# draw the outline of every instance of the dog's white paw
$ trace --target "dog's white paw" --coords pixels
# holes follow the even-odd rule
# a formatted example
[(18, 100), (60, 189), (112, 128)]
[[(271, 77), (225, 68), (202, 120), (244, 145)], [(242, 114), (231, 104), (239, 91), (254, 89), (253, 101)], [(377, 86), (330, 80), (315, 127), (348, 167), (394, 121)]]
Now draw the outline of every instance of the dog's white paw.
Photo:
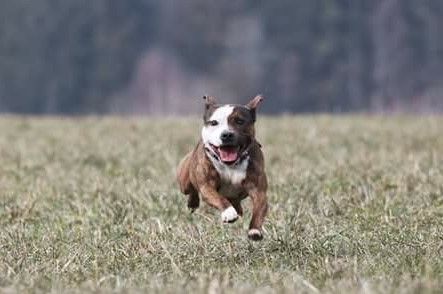
[(262, 240), (263, 238), (263, 236), (261, 231), (257, 229), (250, 229), (248, 232), (248, 238), (254, 241)]
[(239, 217), (237, 212), (234, 207), (230, 206), (222, 212), (221, 216), (224, 223), (231, 223), (237, 220), (238, 218)]

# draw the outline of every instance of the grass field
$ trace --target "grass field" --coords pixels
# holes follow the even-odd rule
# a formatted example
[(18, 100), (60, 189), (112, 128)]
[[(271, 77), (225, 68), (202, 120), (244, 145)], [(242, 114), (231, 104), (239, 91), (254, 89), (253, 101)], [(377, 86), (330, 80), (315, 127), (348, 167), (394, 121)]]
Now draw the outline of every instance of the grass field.
[(261, 118), (258, 125), (258, 137), (264, 148), (270, 185), (269, 196), (271, 206), (265, 227), (265, 240), (251, 243), (246, 236), (250, 213), (233, 225), (223, 225), (217, 212), (204, 205), (192, 215), (187, 211), (185, 198), (179, 193), (174, 180), (175, 167), (180, 159), (197, 141), (200, 127), (200, 119), (126, 119), (120, 118), (46, 119), (3, 117), (0, 122), (0, 293), (44, 292), (99, 293), (153, 292), (164, 293), (190, 292), (201, 293), (441, 293), (443, 286), (443, 117), (315, 116)]

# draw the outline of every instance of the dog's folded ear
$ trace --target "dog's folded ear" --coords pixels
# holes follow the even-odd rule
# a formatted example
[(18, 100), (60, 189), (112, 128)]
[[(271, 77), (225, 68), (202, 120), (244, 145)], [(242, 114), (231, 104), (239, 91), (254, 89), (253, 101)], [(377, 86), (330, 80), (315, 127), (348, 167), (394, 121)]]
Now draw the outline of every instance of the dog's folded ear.
[(262, 95), (258, 95), (252, 99), (247, 105), (246, 103), (246, 107), (252, 110), (256, 110), (260, 103), (263, 101), (264, 97)]
[(215, 97), (210, 96), (206, 95), (204, 95), (203, 98), (205, 102), (205, 106), (207, 107), (214, 106), (216, 104), (216, 100)]

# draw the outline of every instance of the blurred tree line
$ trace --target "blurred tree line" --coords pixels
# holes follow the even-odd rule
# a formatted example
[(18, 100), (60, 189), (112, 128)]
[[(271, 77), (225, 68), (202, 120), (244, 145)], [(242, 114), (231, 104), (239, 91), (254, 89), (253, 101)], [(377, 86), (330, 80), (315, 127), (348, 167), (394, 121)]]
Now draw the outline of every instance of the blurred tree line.
[(113, 0), (12, 0), (0, 2), (0, 111), (31, 113), (100, 113), (113, 112), (175, 113), (190, 112), (204, 93), (222, 97), (226, 101), (244, 101), (257, 93), (262, 93), (273, 102), (264, 104), (267, 112), (418, 110), (428, 111), (443, 110), (443, 37), (443, 0), (416, 1), (412, 0), (314, 0), (310, 1), (294, 0), (265, 1), (255, 0), (222, 1), (208, 0), (133, 0), (129, 1)]

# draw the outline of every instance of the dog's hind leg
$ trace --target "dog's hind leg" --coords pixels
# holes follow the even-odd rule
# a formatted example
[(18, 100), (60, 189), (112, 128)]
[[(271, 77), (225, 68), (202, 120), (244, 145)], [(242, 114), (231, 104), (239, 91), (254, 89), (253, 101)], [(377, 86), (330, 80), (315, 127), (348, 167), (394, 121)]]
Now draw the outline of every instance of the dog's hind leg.
[(198, 192), (192, 185), (192, 191), (188, 194), (188, 198), (187, 205), (189, 209), (193, 212), (199, 207), (200, 201), (198, 193)]
[(190, 179), (189, 169), (190, 161), (192, 154), (193, 153), (188, 153), (182, 160), (179, 164), (177, 170), (177, 179), (180, 189), (181, 192), (186, 195), (190, 193), (193, 187), (191, 182)]
[(187, 154), (184, 158), (180, 163), (177, 172), (177, 180), (180, 186), (180, 190), (183, 194), (188, 195), (188, 199), (187, 206), (193, 211), (199, 207), (199, 197), (198, 192), (192, 184), (190, 180), (189, 170), (189, 166), (192, 155), (192, 151), (191, 153)]

